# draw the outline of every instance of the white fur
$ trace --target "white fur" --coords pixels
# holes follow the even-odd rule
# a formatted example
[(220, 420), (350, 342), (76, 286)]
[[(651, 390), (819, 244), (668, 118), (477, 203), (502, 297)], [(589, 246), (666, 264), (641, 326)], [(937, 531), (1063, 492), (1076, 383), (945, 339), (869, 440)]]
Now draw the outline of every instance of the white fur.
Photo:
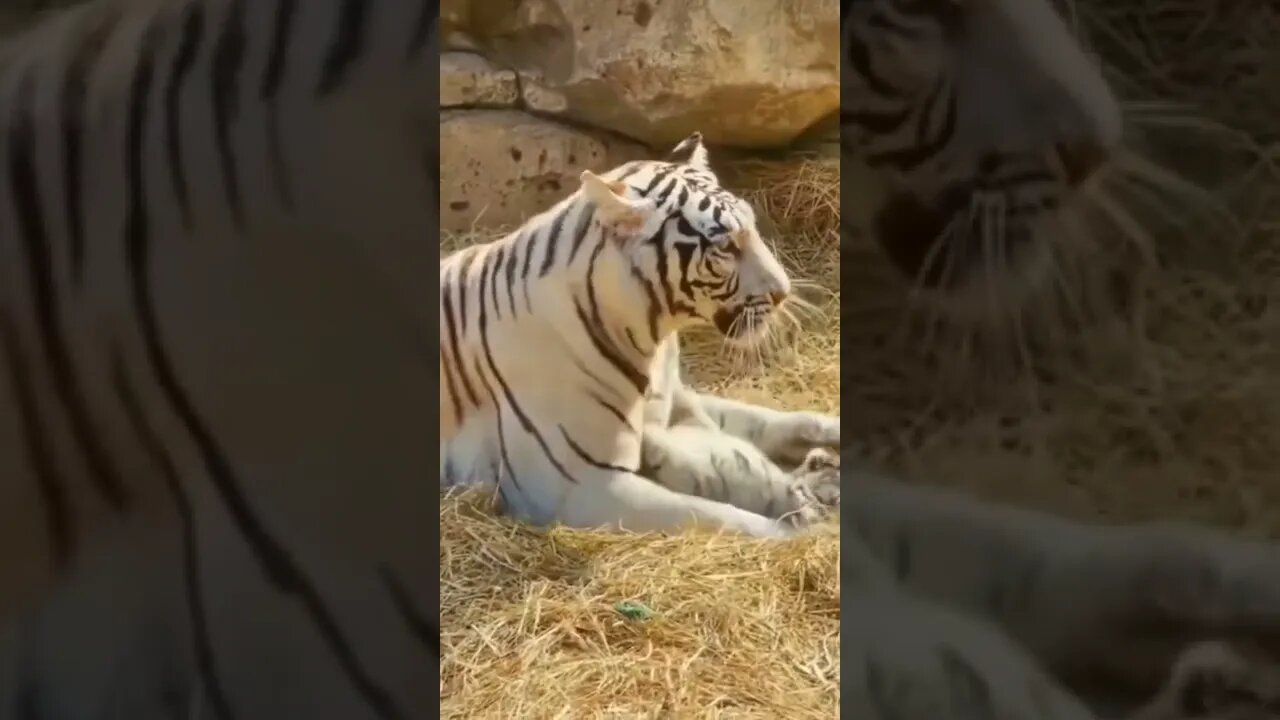
[[(495, 467), (506, 511), (530, 521), (586, 527), (606, 526), (638, 531), (674, 530), (693, 524), (762, 536), (786, 535), (805, 503), (785, 473), (757, 449), (799, 451), (800, 459), (813, 446), (838, 443), (838, 420), (782, 413), (695, 396), (680, 384), (675, 332), (699, 319), (680, 317), (663, 309), (656, 338), (650, 338), (645, 305), (653, 301), (632, 273), (660, 273), (645, 242), (668, 221), (668, 210), (657, 212), (651, 199), (641, 198), (631, 189), (623, 197), (607, 184), (624, 177), (633, 189), (643, 187), (664, 164), (628, 165), (599, 177), (584, 172), (582, 189), (501, 241), (442, 260), (442, 289), (456, 310), (466, 292), (472, 312), (491, 299), (481, 291), (485, 264), (495, 253), (527, 251), (524, 243), (560, 215), (565, 232), (553, 247), (563, 255), (573, 236), (568, 232), (588, 210), (585, 201), (594, 203), (595, 213), (580, 253), (569, 263), (560, 258), (549, 275), (520, 283), (514, 294), (529, 299), (504, 312), (501, 298), (488, 312), (489, 331), (484, 335), (473, 321), (456, 344), (447, 337), (451, 359), (455, 385), (461, 385), (463, 372), (473, 376), (472, 385), (486, 385), (485, 397), (455, 430), (449, 392), (442, 397), (442, 473), (445, 483), (493, 481)], [(730, 303), (790, 289), (785, 274), (759, 237), (749, 206), (737, 199), (723, 217), (733, 224), (741, 254), (734, 267), (741, 284)], [(603, 316), (590, 325), (646, 374), (644, 393), (626, 382), (600, 352), (578, 316), (591, 283)], [(684, 213), (690, 223), (712, 227), (712, 213), (695, 210), (701, 192), (691, 180)], [(690, 150), (700, 182), (715, 179), (705, 167), (705, 150), (695, 139)], [(717, 302), (697, 298), (682, 300), (707, 319), (720, 307)], [(677, 412), (704, 419), (700, 427), (674, 427), (671, 416)], [(607, 399), (627, 422), (611, 417), (596, 399)], [(801, 448), (804, 430), (820, 441)], [(442, 302), (442, 328), (451, 322)], [(717, 418), (725, 419), (726, 433), (719, 430)], [(540, 259), (545, 246), (533, 245)], [(579, 456), (584, 448), (594, 463)]]
[(812, 413), (780, 411), (697, 392), (684, 385), (680, 375), (677, 338), (671, 338), (665, 345), (666, 360), (663, 372), (652, 379), (647, 397), (642, 447), (642, 475), (667, 488), (722, 501), (773, 518), (791, 518), (805, 524), (824, 515), (821, 507), (832, 502), (816, 503), (813, 494), (826, 488), (828, 496), (839, 494), (839, 466), (818, 466), (804, 462), (815, 449), (839, 447), (839, 418)]

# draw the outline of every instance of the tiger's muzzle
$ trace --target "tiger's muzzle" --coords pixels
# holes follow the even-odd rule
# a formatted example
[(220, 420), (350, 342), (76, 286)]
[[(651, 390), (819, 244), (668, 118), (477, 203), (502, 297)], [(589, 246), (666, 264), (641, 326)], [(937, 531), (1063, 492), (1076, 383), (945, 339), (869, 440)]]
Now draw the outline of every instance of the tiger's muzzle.
[(786, 299), (786, 292), (776, 291), (759, 298), (753, 298), (743, 303), (717, 309), (713, 315), (713, 323), (722, 334), (731, 341), (748, 344), (761, 340), (768, 332), (775, 308), (779, 307)]

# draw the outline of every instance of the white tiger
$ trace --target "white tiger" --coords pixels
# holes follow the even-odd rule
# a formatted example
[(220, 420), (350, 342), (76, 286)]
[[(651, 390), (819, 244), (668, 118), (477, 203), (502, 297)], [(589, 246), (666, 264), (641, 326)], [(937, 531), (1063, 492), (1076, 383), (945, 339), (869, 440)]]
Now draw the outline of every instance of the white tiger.
[(674, 530), (694, 523), (763, 537), (781, 535), (816, 518), (813, 492), (774, 462), (801, 463), (813, 448), (838, 445), (839, 420), (811, 413), (784, 413), (693, 392), (680, 381), (676, 332), (697, 323), (713, 324), (733, 343), (752, 343), (764, 336), (771, 314), (790, 292), (790, 281), (760, 236), (749, 204), (720, 187), (699, 133), (677, 145), (671, 162), (631, 162), (600, 176), (583, 171), (581, 188), (502, 239), (462, 250), (441, 261), (441, 479), (446, 486), (498, 479), (497, 490), (508, 513), (536, 523), (558, 522), (578, 527), (621, 527), (637, 531)]
[[(1126, 716), (1154, 697), (1162, 717), (1210, 717), (1195, 703), (1170, 702), (1156, 691), (1184, 649), (1211, 638), (1252, 639), (1275, 657), (1280, 648), (1280, 546), (1246, 542), (1206, 530), (1153, 525), (1106, 527), (1083, 524), (885, 479), (858, 470), (857, 459), (846, 451), (842, 489), (842, 643), (844, 712), (861, 720), (1089, 719)], [(992, 292), (1008, 314), (1047, 285), (1049, 261), (1072, 213), (1089, 200), (1086, 181), (1105, 169), (1123, 139), (1120, 107), (1097, 67), (1087, 56), (1048, 0), (845, 0), (842, 4), (842, 219), (848, 240), (871, 237), (938, 313), (957, 323), (970, 323), (989, 311)], [(1223, 712), (1265, 712), (1263, 704), (1244, 701)]]

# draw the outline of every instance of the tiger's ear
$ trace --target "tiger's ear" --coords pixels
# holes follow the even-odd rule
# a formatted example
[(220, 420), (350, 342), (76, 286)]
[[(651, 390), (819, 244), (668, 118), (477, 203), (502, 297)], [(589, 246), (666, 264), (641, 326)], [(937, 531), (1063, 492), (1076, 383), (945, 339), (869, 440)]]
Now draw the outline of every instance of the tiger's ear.
[(622, 237), (630, 237), (643, 233), (650, 221), (656, 214), (656, 206), (653, 201), (645, 198), (630, 199), (626, 196), (627, 186), (623, 183), (615, 181), (607, 181), (589, 170), (584, 170), (580, 176), (584, 196), (596, 206), (596, 217), (606, 229)]
[(703, 138), (700, 132), (696, 131), (675, 146), (669, 154), (669, 161), (684, 163), (701, 170), (710, 171), (708, 152), (703, 142)]

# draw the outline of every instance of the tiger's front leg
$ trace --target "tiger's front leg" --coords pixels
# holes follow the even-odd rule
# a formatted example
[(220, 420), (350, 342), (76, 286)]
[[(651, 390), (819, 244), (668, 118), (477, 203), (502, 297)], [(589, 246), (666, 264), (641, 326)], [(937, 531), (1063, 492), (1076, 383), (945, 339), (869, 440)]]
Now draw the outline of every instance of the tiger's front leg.
[(1082, 696), (1063, 684), (994, 623), (904, 591), (881, 573), (882, 566), (856, 542), (845, 546), (840, 562), (845, 580), (843, 651), (845, 677), (852, 690), (844, 693), (841, 706), (861, 720), (1194, 720), (1274, 720), (1280, 716), (1280, 666), (1222, 642), (1197, 643), (1181, 650), (1172, 668), (1166, 668), (1165, 682), (1154, 696), (1118, 703), (1109, 698)]
[(841, 508), (845, 520), (906, 589), (998, 624), (1058, 676), (1083, 693), (1121, 691), (1131, 699), (1151, 696), (1181, 651), (1196, 641), (1212, 638), (1241, 639), (1259, 644), (1280, 657), (1280, 545), (1248, 542), (1203, 529), (1150, 525), (1111, 527), (1074, 522), (1035, 512), (974, 500), (943, 491), (869, 477), (848, 479), (843, 490), (855, 496)]
[(1149, 688), (1182, 649), (1200, 641), (1222, 639), (1258, 647), (1266, 658), (1280, 659), (1280, 543), (1243, 540), (1218, 531), (1188, 525), (1146, 524), (1121, 527), (1081, 526), (1089, 538), (1086, 549), (1061, 571), (1064, 580), (1080, 587), (1089, 587), (1092, 600), (1077, 611), (1089, 631), (1062, 644), (1064, 671), (1085, 681)]
[(803, 527), (825, 518), (829, 508), (839, 504), (839, 459), (813, 452), (798, 468), (786, 472), (747, 441), (712, 428), (686, 423), (670, 427), (646, 426), (643, 437), (641, 474), (668, 489), (733, 505), (751, 512), (783, 520), (792, 526)]
[(861, 720), (1103, 720), (993, 625), (898, 591), (854, 589), (844, 599), (842, 667), (847, 688), (842, 695), (841, 711)]
[(843, 714), (865, 720), (1100, 720), (1083, 702), (1057, 682), (1041, 664), (991, 621), (908, 591), (896, 583), (890, 568), (855, 536), (844, 544), (840, 559), (842, 583), (842, 659), (844, 690), (840, 703)]
[(674, 488), (661, 485), (639, 473), (641, 447), (622, 430), (604, 432), (606, 424), (595, 418), (581, 418), (547, 410), (530, 403), (524, 408), (529, 417), (550, 416), (565, 418), (565, 423), (521, 432), (520, 416), (504, 408), (497, 430), (499, 436), (499, 495), (506, 514), (537, 525), (560, 524), (580, 528), (605, 528), (638, 532), (677, 532), (693, 526), (734, 532), (756, 537), (785, 537), (794, 529), (772, 517), (708, 497), (680, 492), (681, 482), (673, 482)]
[(760, 449), (767, 457), (784, 466), (794, 466), (803, 463), (811, 450), (815, 448), (839, 449), (840, 440), (840, 425), (838, 417), (807, 411), (782, 411), (685, 389), (678, 394), (674, 423), (679, 421), (682, 407), (696, 407), (695, 411), (686, 411), (685, 416), (700, 414), (724, 432), (748, 442)]

